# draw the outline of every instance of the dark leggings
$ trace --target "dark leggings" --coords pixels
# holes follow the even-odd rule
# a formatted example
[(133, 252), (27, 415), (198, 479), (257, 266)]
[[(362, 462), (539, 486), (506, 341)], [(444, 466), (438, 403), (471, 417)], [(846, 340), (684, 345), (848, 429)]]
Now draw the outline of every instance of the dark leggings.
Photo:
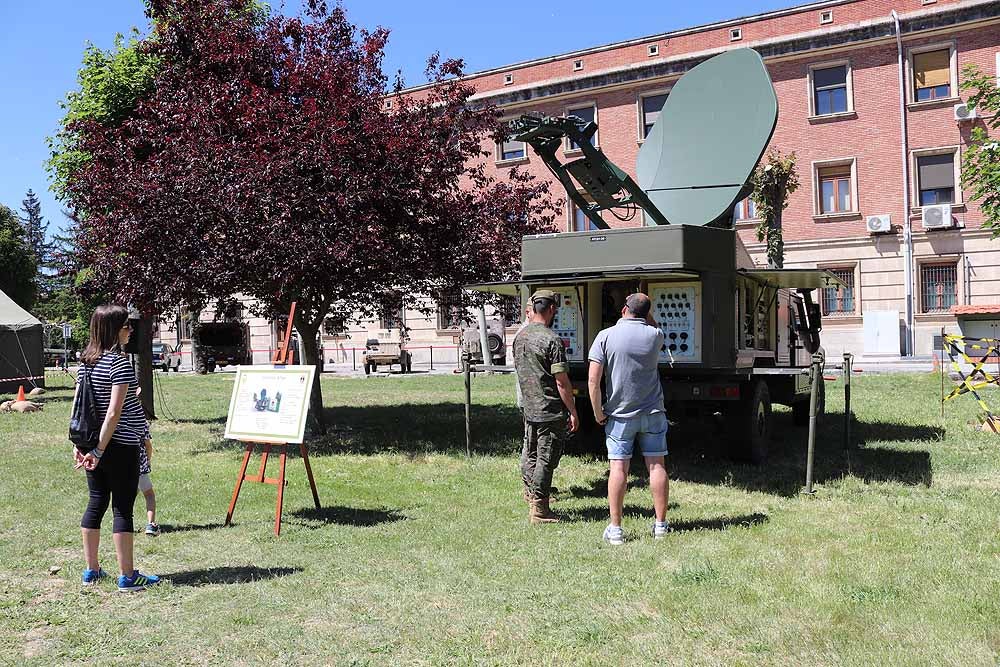
[(110, 502), (114, 516), (113, 533), (133, 532), (133, 508), (137, 491), (139, 472), (139, 458), (138, 447), (111, 442), (107, 447), (96, 468), (86, 472), (89, 491), (89, 501), (81, 522), (81, 527), (87, 529), (100, 529), (103, 517)]

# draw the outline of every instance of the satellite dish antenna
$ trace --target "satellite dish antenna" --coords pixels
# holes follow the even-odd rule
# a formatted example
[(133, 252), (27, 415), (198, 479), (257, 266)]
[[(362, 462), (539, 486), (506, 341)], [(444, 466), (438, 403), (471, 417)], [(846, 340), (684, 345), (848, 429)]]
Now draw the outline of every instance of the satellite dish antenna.
[(636, 168), (639, 186), (671, 224), (705, 225), (724, 221), (728, 227), (731, 209), (745, 194), (745, 185), (769, 143), (776, 125), (778, 109), (776, 94), (761, 56), (752, 49), (737, 49), (711, 58), (686, 73), (671, 89), (658, 120), (639, 151)]

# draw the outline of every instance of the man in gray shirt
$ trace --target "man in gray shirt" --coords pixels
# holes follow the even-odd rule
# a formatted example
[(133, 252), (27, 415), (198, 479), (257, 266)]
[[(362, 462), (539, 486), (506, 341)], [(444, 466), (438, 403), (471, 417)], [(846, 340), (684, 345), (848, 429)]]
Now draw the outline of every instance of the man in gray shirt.
[[(597, 335), (589, 353), (589, 394), (597, 423), (604, 426), (610, 467), (608, 487), (610, 522), (604, 533), (604, 540), (613, 545), (621, 545), (625, 542), (621, 521), (629, 467), (634, 445), (638, 443), (648, 469), (655, 514), (653, 536), (657, 539), (664, 537), (669, 530), (666, 515), (669, 482), (665, 465), (667, 423), (661, 382), (658, 371), (658, 356), (664, 344), (664, 336), (651, 315), (651, 303), (648, 295), (637, 293), (628, 296), (619, 321)], [(604, 377), (607, 400), (602, 405), (601, 383)]]

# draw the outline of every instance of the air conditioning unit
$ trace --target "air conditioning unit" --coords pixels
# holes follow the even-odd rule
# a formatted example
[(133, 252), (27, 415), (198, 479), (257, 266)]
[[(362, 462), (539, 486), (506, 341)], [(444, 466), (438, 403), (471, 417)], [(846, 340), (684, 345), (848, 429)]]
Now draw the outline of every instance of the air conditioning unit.
[(892, 232), (891, 217), (888, 213), (883, 215), (876, 215), (868, 216), (866, 220), (867, 230), (872, 234)]
[(934, 229), (943, 229), (952, 227), (952, 208), (951, 204), (941, 204), (943, 205), (924, 206), (922, 210), (922, 220), (923, 228), (927, 230)]
[(976, 119), (978, 114), (976, 110), (965, 103), (954, 105), (953, 109), (955, 122), (958, 122)]

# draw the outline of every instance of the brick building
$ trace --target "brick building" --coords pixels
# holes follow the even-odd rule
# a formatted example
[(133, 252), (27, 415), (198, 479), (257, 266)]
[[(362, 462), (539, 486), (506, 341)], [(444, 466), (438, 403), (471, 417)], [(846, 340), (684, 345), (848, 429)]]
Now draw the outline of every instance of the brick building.
[[(956, 121), (961, 69), (973, 63), (992, 76), (1000, 71), (1000, 0), (827, 0), (795, 7), (504, 66), (467, 76), (478, 91), (474, 99), (497, 104), (509, 117), (530, 111), (595, 119), (600, 129), (595, 139), (611, 160), (634, 175), (636, 154), (676, 79), (699, 62), (726, 49), (752, 47), (763, 55), (779, 98), (779, 119), (771, 145), (797, 154), (800, 183), (783, 218), (787, 267), (826, 267), (840, 275), (849, 287), (819, 295), (824, 311), (824, 345), (831, 356), (842, 352), (930, 355), (941, 327), (974, 335), (1000, 335), (1000, 251), (959, 182), (960, 158), (976, 120)], [(425, 362), (429, 346), (437, 346), (435, 362), (453, 362), (459, 326), (452, 305), (427, 301), (426, 308), (398, 314), (394, 321), (369, 320), (357, 325), (330, 321), (324, 340), (327, 360), (348, 363), (367, 338), (398, 340), (398, 319), (408, 325), (417, 364)], [(519, 142), (491, 147), (497, 174), (517, 164), (541, 178), (551, 179), (543, 163)], [(264, 362), (281, 335), (277, 324), (252, 318), (249, 323), (256, 361)], [(753, 205), (745, 201), (736, 206), (737, 228), (757, 262), (764, 263), (764, 248), (755, 242)], [(562, 223), (565, 231), (586, 230), (587, 219), (568, 202)], [(624, 224), (606, 215), (613, 225), (642, 224), (641, 217)], [(940, 223), (935, 229), (924, 221), (936, 215)], [(566, 145), (564, 158), (579, 153)], [(180, 326), (167, 340), (183, 337)], [(406, 91), (418, 96), (424, 86)]]
[[(726, 49), (750, 47), (763, 55), (779, 98), (779, 120), (771, 145), (797, 155), (801, 186), (791, 197), (783, 219), (787, 267), (826, 267), (838, 273), (849, 288), (827, 291), (819, 297), (825, 311), (824, 344), (829, 352), (930, 354), (941, 327), (982, 336), (1000, 320), (1000, 247), (991, 241), (978, 210), (960, 186), (960, 159), (977, 119), (956, 121), (961, 70), (970, 63), (995, 76), (1000, 66), (1000, 2), (975, 0), (829, 0), (519, 63), (469, 75), (479, 101), (495, 103), (510, 117), (529, 111), (558, 115), (571, 114), (598, 122), (597, 143), (614, 162), (634, 175), (636, 154), (676, 79), (697, 63)], [(495, 146), (493, 166), (497, 173), (516, 165), (554, 183), (541, 160), (519, 142)], [(752, 203), (745, 201), (736, 206), (737, 228), (757, 262), (764, 263), (764, 248), (755, 241)], [(566, 231), (585, 231), (589, 221), (568, 202), (562, 224)], [(894, 320), (899, 323), (898, 345), (884, 324)], [(605, 215), (611, 225), (640, 225), (641, 217), (625, 223)], [(878, 320), (882, 323), (878, 348), (871, 336)], [(567, 144), (564, 158), (580, 153)]]

